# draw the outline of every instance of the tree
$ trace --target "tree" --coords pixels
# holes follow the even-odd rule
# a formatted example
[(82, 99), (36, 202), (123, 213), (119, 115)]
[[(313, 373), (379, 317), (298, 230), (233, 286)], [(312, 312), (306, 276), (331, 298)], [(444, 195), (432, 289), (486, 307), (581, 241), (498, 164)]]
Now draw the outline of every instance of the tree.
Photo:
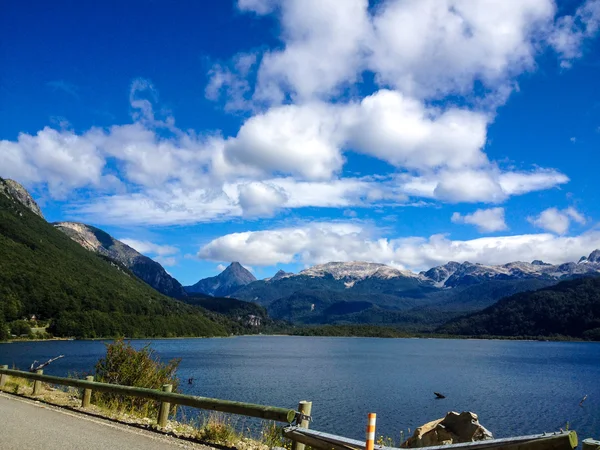
[(0, 341), (8, 340), (10, 337), (10, 331), (7, 325), (4, 320), (4, 316), (0, 315)]
[(10, 323), (10, 331), (13, 335), (17, 336), (28, 335), (32, 332), (30, 324), (27, 321), (23, 320), (18, 320)]

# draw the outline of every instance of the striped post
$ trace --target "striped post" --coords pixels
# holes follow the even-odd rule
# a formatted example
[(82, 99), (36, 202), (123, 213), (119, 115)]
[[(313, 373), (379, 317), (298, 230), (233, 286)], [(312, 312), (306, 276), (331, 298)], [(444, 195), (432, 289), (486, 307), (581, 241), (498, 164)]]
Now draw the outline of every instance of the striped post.
[(375, 437), (376, 419), (376, 413), (369, 413), (368, 418), (368, 424), (366, 430), (366, 450), (374, 450)]

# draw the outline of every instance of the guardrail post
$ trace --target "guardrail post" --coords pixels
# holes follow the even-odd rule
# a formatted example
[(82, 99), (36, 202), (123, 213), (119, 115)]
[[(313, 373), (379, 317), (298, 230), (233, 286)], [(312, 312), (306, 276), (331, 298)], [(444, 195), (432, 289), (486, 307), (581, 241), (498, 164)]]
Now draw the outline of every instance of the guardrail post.
[[(92, 389), (90, 388), (85, 388), (83, 392), (82, 401), (82, 408), (87, 408), (90, 406), (91, 400)], [(94, 382), (94, 377), (92, 376), (86, 376), (86, 380), (90, 382)]]
[(590, 438), (589, 438), (582, 441), (582, 450), (600, 450), (600, 440), (595, 440)]
[[(311, 416), (312, 406), (312, 402), (306, 401), (300, 401), (298, 406), (298, 410), (302, 415), (307, 416)], [(292, 450), (305, 450), (305, 444), (299, 442), (293, 441), (292, 446)], [(309, 420), (303, 418), (299, 423), (299, 427), (304, 428), (309, 428)]]
[[(4, 374), (0, 374), (0, 388), (3, 388), (6, 383), (8, 376)], [(1, 366), (0, 367), (2, 369), (8, 369), (8, 365), (3, 365)]]
[[(35, 379), (33, 387), (33, 391), (32, 395), (35, 396), (39, 395), (41, 393), (42, 383), (41, 381)], [(38, 369), (37, 371), (36, 369), (36, 374), (42, 375), (43, 374), (43, 370), (42, 369)]]
[[(158, 423), (159, 427), (163, 428), (167, 425), (170, 408), (170, 402), (161, 402), (160, 404), (158, 418)], [(164, 384), (162, 387), (162, 391), (168, 393), (172, 392), (172, 384)]]

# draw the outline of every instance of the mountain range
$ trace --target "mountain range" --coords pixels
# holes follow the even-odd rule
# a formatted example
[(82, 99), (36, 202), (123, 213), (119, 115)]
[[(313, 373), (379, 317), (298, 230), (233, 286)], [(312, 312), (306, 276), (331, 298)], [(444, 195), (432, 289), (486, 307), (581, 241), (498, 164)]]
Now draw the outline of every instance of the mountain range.
[[(184, 287), (159, 264), (101, 230), (92, 226), (75, 222), (59, 222), (50, 227), (78, 244), (79, 248), (106, 261), (126, 275), (130, 273), (160, 293), (218, 312), (225, 297), (256, 303), (266, 309), (272, 318), (299, 324), (388, 324), (423, 330), (433, 330), (450, 319), (483, 310), (502, 298), (555, 285), (560, 281), (600, 274), (600, 250), (596, 250), (576, 262), (549, 264), (539, 260), (493, 265), (451, 262), (417, 273), (377, 263), (365, 262), (332, 262), (311, 267), (296, 273), (280, 271), (270, 278), (258, 280), (238, 262), (233, 262), (217, 276), (202, 279), (193, 285)], [(22, 206), (48, 226), (37, 204), (23, 187), (13, 180), (0, 180), (0, 191), (5, 201), (12, 202), (14, 212), (24, 217)], [(248, 316), (260, 316), (256, 310), (233, 302), (225, 308), (235, 312), (234, 320), (240, 321), (238, 311), (244, 310)], [(25, 222), (33, 223), (31, 217)]]
[(587, 277), (571, 280), (563, 281), (553, 286), (535, 291), (520, 293), (503, 299), (482, 311), (450, 321), (439, 328), (438, 332), (456, 335), (479, 336), (532, 337), (566, 336), (582, 339), (600, 341), (600, 277)]
[[(429, 328), (442, 323), (450, 318), (482, 309), (489, 306), (501, 298), (521, 292), (538, 289), (553, 285), (562, 280), (584, 276), (600, 274), (600, 251), (596, 250), (579, 261), (555, 265), (536, 260), (530, 262), (514, 262), (501, 265), (486, 265), (467, 262), (452, 262), (418, 273), (398, 269), (383, 264), (364, 262), (332, 262), (308, 268), (296, 274), (280, 272), (270, 279), (247, 282), (239, 289), (229, 291), (226, 295), (265, 306), (272, 317), (302, 324), (333, 324), (366, 323), (393, 324), (419, 328)], [(204, 285), (202, 280), (194, 286)]]

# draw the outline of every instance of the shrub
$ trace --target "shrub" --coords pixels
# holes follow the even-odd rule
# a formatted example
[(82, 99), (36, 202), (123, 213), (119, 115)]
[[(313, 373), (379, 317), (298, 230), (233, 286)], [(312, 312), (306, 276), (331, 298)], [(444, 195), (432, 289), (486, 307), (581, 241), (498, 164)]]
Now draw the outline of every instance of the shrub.
[(31, 334), (31, 327), (29, 323), (27, 321), (23, 320), (17, 320), (10, 323), (10, 330), (12, 334), (18, 336), (27, 335)]
[[(154, 350), (148, 345), (137, 351), (129, 342), (125, 342), (122, 338), (106, 345), (107, 351), (105, 356), (98, 361), (95, 367), (95, 381), (107, 383), (155, 389), (161, 389), (164, 384), (172, 384), (173, 392), (177, 392), (179, 381), (175, 374), (181, 359), (175, 359), (163, 364), (156, 355)], [(155, 401), (136, 397), (128, 397), (118, 394), (94, 392), (94, 402), (99, 405), (143, 415), (155, 415), (158, 407)]]
[(237, 432), (230, 418), (221, 413), (211, 413), (205, 419), (198, 432), (198, 438), (203, 441), (223, 445), (233, 445), (240, 439), (240, 435)]

